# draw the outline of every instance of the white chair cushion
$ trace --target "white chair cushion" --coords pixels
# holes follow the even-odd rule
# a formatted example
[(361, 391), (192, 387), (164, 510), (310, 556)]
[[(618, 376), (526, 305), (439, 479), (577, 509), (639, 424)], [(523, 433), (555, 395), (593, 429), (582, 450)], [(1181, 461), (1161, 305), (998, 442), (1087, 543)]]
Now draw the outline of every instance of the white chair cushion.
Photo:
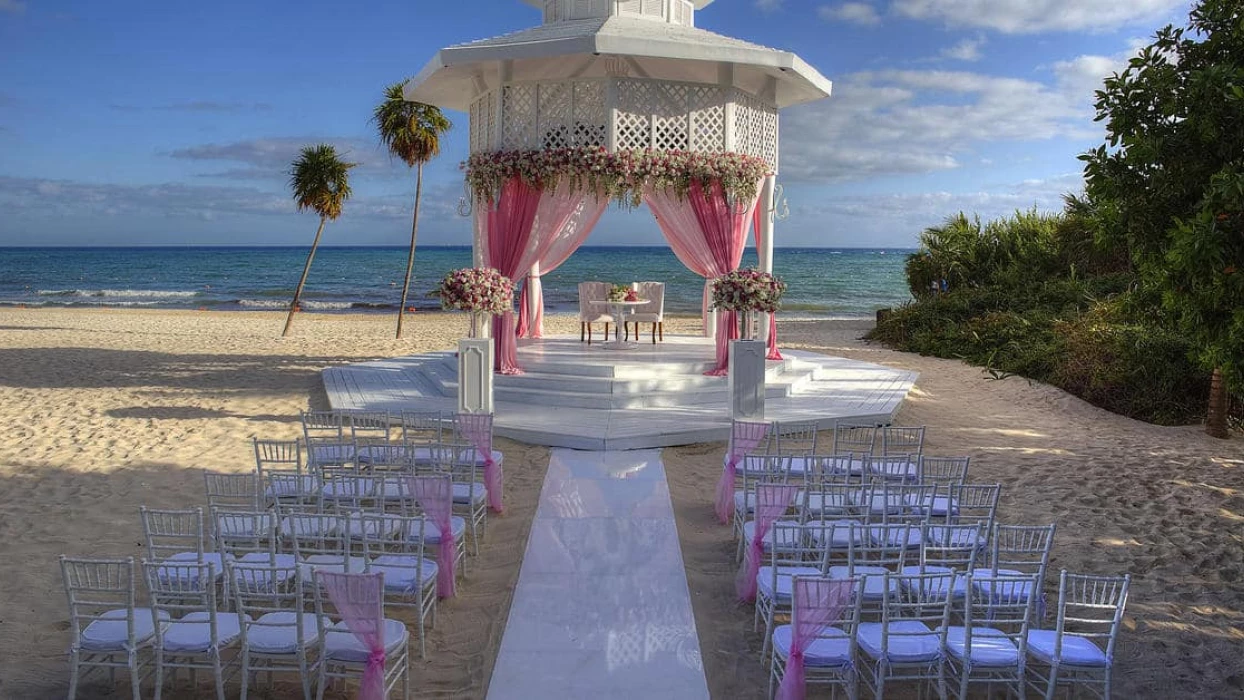
[(372, 496), (373, 481), (369, 479), (336, 479), (328, 482), (322, 487), (321, 492), (324, 497), (330, 499), (340, 499), (363, 498)]
[[(312, 555), (306, 561), (298, 564), (299, 570), (305, 585), (309, 586), (314, 585), (314, 571), (319, 570), (334, 573), (347, 573), (346, 563), (340, 555)], [(348, 565), (348, 573), (363, 573), (366, 567), (366, 558), (357, 557), (349, 557)]]
[(863, 595), (865, 600), (879, 600), (885, 597), (887, 589), (891, 595), (898, 591), (898, 582), (892, 578), (887, 587), (885, 575), (888, 571), (885, 567), (871, 566), (855, 566), (853, 570), (847, 566), (831, 566), (828, 571), (829, 577), (835, 579), (864, 578)]
[[(968, 531), (964, 530), (949, 529), (944, 526), (931, 526), (926, 529), (928, 534), (927, 543), (935, 545), (958, 547), (965, 547), (969, 545), (971, 537)], [(983, 532), (977, 536), (977, 548), (985, 548), (988, 543), (988, 534)]]
[[(1007, 603), (1021, 602), (1030, 599), (1033, 594), (1033, 584), (1028, 581), (1019, 582), (999, 581), (973, 581), (973, 588), (988, 595), (991, 600)], [(1016, 570), (1002, 569), (994, 571), (990, 569), (978, 569), (976, 573), (980, 576), (992, 576), (1001, 577), (1012, 576), (1025, 578), (1030, 575)]]
[(484, 484), (478, 482), (468, 483), (456, 483), (452, 484), (453, 501), (456, 504), (465, 504), (478, 505), (486, 501), (488, 496), (487, 489)]
[(901, 620), (889, 622), (888, 650), (882, 648), (883, 623), (860, 623), (857, 636), (860, 650), (873, 659), (878, 660), (884, 659), (895, 664), (911, 664), (936, 662), (941, 654), (940, 634), (930, 629), (925, 623), (917, 620)]
[(284, 533), (301, 537), (308, 537), (325, 536), (335, 533), (337, 522), (335, 518), (322, 518), (317, 517), (287, 517), (280, 522), (280, 529)]
[(346, 529), (349, 537), (356, 539), (362, 539), (365, 535), (373, 538), (390, 539), (396, 536), (400, 526), (396, 520), (398, 516), (382, 514), (378, 517), (370, 517), (365, 521), (359, 513), (353, 513), (348, 516)]
[(317, 616), (311, 613), (302, 613), (302, 635), (298, 636), (297, 613), (290, 611), (266, 613), (247, 625), (246, 643), (251, 651), (266, 654), (294, 654), (298, 649), (300, 640), (303, 647), (313, 646), (318, 640)]
[[(955, 570), (949, 567), (928, 565), (922, 568), (918, 566), (907, 566), (902, 568), (900, 573), (909, 576), (925, 574), (956, 574), (950, 587), (955, 600), (963, 600), (966, 596), (966, 577), (957, 574)], [(925, 580), (924, 585), (938, 589), (945, 589), (944, 585), (939, 584), (939, 579)], [(930, 594), (939, 592), (944, 595), (944, 590), (931, 590)]]
[(816, 567), (794, 567), (782, 566), (778, 567), (777, 588), (775, 593), (773, 583), (773, 566), (763, 566), (758, 569), (757, 578), (758, 594), (768, 599), (780, 602), (790, 602), (792, 598), (793, 585), (792, 578), (796, 576), (823, 576), (822, 571)]
[[(1000, 630), (987, 627), (973, 627), (971, 654), (971, 665), (978, 667), (1001, 668), (1017, 668), (1020, 660), (1018, 647)], [(962, 627), (951, 627), (947, 629), (946, 651), (957, 659), (964, 660), (966, 655), (966, 630)]]
[(353, 460), (355, 451), (351, 445), (320, 445), (310, 444), (307, 451), (309, 463), (318, 465), (323, 464), (339, 464)]
[[(181, 618), (171, 621), (165, 629), (163, 640), (165, 651), (175, 653), (205, 653), (211, 649), (210, 613), (204, 611), (190, 613)], [(216, 615), (216, 623), (218, 648), (226, 648), (240, 637), (240, 620), (237, 614), (228, 613)]]
[[(423, 537), (425, 544), (439, 544), (441, 540), (441, 535), (440, 530), (437, 526), (431, 519), (427, 519), (424, 526)], [(455, 541), (459, 541), (464, 537), (466, 530), (466, 520), (458, 516), (452, 516), (450, 520), (451, 535)]]
[[(323, 653), (323, 658), (346, 663), (366, 663), (371, 653), (350, 631), (344, 622), (338, 622), (326, 631)], [(396, 620), (387, 619), (383, 620), (383, 635), (386, 654), (392, 655), (408, 643), (408, 632), (404, 623)]]
[(427, 558), (422, 558), (420, 569), (415, 568), (420, 565), (419, 558), (409, 555), (385, 555), (373, 559), (367, 573), (384, 572), (384, 587), (386, 592), (411, 593), (421, 588), (416, 582), (416, 577), (422, 574), (422, 587), (435, 582), (438, 572), (437, 562)]
[(871, 541), (879, 546), (883, 544), (890, 547), (920, 548), (924, 542), (923, 534), (917, 527), (906, 530), (905, 537), (902, 528), (889, 528), (881, 526), (873, 526), (868, 528), (868, 535)]
[[(812, 641), (804, 651), (804, 660), (807, 667), (832, 668), (849, 666), (853, 660), (849, 636), (841, 630), (830, 627)], [(773, 634), (773, 644), (775, 652), (783, 659), (789, 657), (792, 640), (792, 628), (789, 624), (776, 627)]]
[[(293, 568), (297, 566), (297, 558), (291, 554), (273, 554), (265, 552), (250, 552), (237, 559), (238, 564), (250, 564), (255, 566), (248, 567), (243, 566), (234, 569), (234, 579), (238, 581), (246, 581), (252, 586), (264, 582), (270, 585), (274, 583), (282, 584), (293, 578)], [(274, 570), (256, 567), (281, 567)]]
[[(809, 522), (806, 527), (809, 536), (814, 543), (821, 546), (828, 544), (831, 549), (846, 549), (850, 547), (853, 539), (855, 545), (863, 544), (864, 532), (861, 528), (850, 528), (849, 525), (854, 521), (844, 520), (837, 521), (819, 521)], [(829, 526), (832, 522), (836, 526), (831, 529)], [(827, 544), (826, 539), (832, 540)]]
[[(80, 640), (80, 647), (84, 650), (99, 652), (124, 651), (128, 640), (127, 609), (114, 609), (101, 614), (97, 620), (93, 621), (82, 630)], [(140, 646), (150, 640), (154, 634), (154, 625), (151, 609), (139, 608), (134, 610), (134, 630), (136, 644)], [(161, 622), (171, 619), (166, 611), (157, 611)]]
[[(1063, 634), (1060, 663), (1064, 665), (1103, 668), (1108, 667), (1110, 663), (1103, 650), (1090, 639), (1069, 634)], [(1048, 664), (1054, 660), (1057, 630), (1029, 630), (1027, 637), (1030, 653), (1035, 657)]]
[[(197, 576), (191, 573), (193, 570), (181, 568), (188, 565), (192, 565), (200, 561), (200, 555), (196, 552), (178, 552), (164, 559), (164, 562), (176, 564), (179, 568), (172, 568), (158, 567), (157, 576), (163, 581), (167, 581), (187, 575), (186, 579), (197, 580)], [(220, 553), (214, 552), (203, 552), (201, 562), (212, 564), (215, 579), (220, 580), (223, 576), (224, 570), (222, 557)]]
[(315, 477), (309, 476), (279, 475), (273, 475), (265, 489), (265, 496), (276, 498), (285, 498), (313, 494), (317, 489), (317, 483)]
[(958, 505), (946, 496), (935, 496), (922, 499), (914, 495), (908, 495), (907, 500), (908, 505), (922, 513), (928, 512), (933, 517), (944, 518), (950, 516), (957, 516), (959, 512)]
[[(790, 551), (798, 548), (802, 543), (800, 535), (800, 531), (786, 527), (780, 531), (781, 540), (779, 544), (779, 551)], [(763, 550), (767, 552), (772, 548), (775, 538), (779, 536), (779, 531), (776, 527), (772, 527), (766, 534), (762, 543)], [(743, 534), (745, 546), (753, 540), (756, 527), (755, 521), (747, 521), (743, 527)], [(798, 525), (798, 521), (786, 520), (779, 520), (774, 525), (781, 524), (785, 526)]]
[[(806, 498), (807, 508), (808, 513), (820, 515), (839, 515), (846, 511), (850, 505), (848, 499), (842, 494), (809, 493)], [(805, 502), (802, 497), (796, 500), (797, 504)]]
[(917, 480), (919, 476), (918, 464), (911, 462), (886, 462), (882, 463), (874, 462), (869, 462), (869, 469), (870, 473), (880, 475), (887, 479), (902, 480)]
[(734, 507), (736, 512), (750, 514), (754, 511), (755, 493), (747, 493), (737, 489), (734, 493)]

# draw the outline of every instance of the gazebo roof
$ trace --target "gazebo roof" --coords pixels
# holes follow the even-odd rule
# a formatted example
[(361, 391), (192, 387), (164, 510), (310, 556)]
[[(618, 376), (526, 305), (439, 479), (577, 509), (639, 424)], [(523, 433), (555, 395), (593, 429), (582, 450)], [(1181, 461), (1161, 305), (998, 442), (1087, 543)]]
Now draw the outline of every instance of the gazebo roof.
[[(477, 92), (496, 87), (501, 81), (501, 63), (511, 61), (514, 80), (554, 80), (607, 75), (611, 68), (609, 59), (623, 59), (630, 74), (660, 80), (717, 83), (722, 66), (732, 66), (734, 84), (758, 95), (771, 88), (770, 98), (778, 109), (829, 97), (832, 83), (797, 55), (692, 27), (617, 15), (609, 17), (551, 23), (494, 38), (452, 46), (441, 50), (405, 87), (405, 99), (466, 111)], [(694, 2), (697, 10), (713, 0), (698, 0)]]

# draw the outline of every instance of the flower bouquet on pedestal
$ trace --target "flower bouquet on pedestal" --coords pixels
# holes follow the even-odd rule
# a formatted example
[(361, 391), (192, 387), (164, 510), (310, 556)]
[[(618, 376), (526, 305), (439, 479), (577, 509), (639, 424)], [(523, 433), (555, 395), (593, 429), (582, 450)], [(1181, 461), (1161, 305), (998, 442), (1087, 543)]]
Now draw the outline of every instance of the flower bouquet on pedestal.
[(442, 280), (435, 291), (435, 295), (439, 297), (444, 310), (467, 310), (471, 315), (470, 338), (487, 337), (487, 317), (503, 314), (513, 310), (514, 285), (511, 280), (493, 268), (464, 268), (450, 271)]
[(780, 308), (780, 301), (786, 290), (786, 283), (769, 273), (753, 268), (743, 268), (725, 274), (716, 278), (712, 285), (712, 296), (713, 308), (730, 311), (739, 312), (741, 339), (751, 339), (752, 315), (757, 312), (776, 313)]

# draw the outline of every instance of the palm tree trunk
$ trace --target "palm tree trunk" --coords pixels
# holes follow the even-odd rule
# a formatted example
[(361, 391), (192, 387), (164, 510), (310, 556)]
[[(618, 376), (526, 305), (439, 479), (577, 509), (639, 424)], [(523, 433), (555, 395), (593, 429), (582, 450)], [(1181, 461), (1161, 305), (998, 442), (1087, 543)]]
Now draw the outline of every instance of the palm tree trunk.
[(417, 181), (412, 224), (411, 241), (402, 294), (399, 309), (396, 335), (397, 339), (403, 339), (403, 326), (410, 284), (412, 276), (417, 237), (417, 230), (421, 199), (423, 162), (420, 162), (417, 167)]
[(283, 332), (282, 337), (288, 336), (296, 310), (298, 309), (298, 305), (323, 231), (326, 223), (326, 217), (322, 216), (313, 243), (311, 247), (301, 276), (292, 299)]
[(1211, 382), (1207, 413), (1206, 428), (1207, 434), (1216, 438), (1225, 439), (1229, 437), (1227, 426), (1227, 410), (1228, 400), (1225, 382), (1222, 375), (1222, 369), (1219, 367), (1214, 370), (1211, 378)]

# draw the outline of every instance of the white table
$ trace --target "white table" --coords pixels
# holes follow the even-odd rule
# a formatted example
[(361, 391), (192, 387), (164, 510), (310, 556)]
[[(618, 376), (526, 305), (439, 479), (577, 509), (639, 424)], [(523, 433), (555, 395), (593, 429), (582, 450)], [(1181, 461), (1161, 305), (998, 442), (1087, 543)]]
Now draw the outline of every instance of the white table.
[(607, 301), (593, 301), (594, 304), (609, 306), (615, 322), (615, 340), (603, 343), (601, 347), (612, 350), (631, 350), (637, 348), (639, 343), (620, 339), (619, 328), (626, 322), (626, 317), (633, 312), (633, 308), (647, 304), (649, 300), (621, 301), (605, 300)]

